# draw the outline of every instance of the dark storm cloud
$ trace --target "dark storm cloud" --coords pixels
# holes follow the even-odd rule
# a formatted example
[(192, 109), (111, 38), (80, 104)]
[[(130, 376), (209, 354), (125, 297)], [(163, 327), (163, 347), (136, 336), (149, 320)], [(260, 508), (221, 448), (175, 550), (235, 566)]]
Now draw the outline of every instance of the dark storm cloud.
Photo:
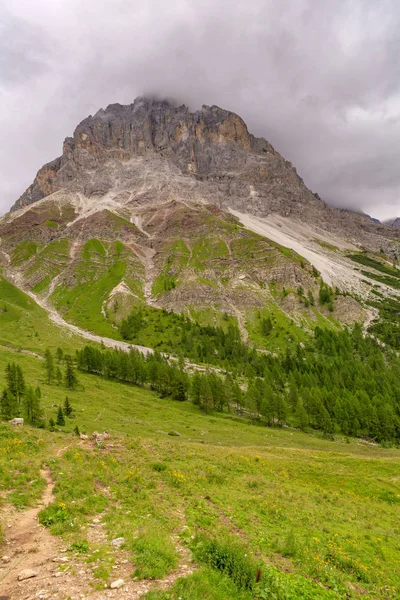
[(202, 104), (217, 104), (241, 114), (254, 134), (265, 137), (296, 166), (307, 185), (331, 203), (364, 210), (382, 218), (400, 213), (400, 171), (398, 164), (400, 145), (400, 5), (394, 0), (252, 0), (238, 4), (228, 0), (179, 0), (173, 3), (163, 1), (107, 0), (4, 0), (0, 16), (0, 122), (4, 139), (0, 149), (1, 205), (4, 210), (19, 196), (42, 164), (59, 154), (63, 138), (71, 133), (81, 119), (112, 102), (129, 103), (138, 95), (149, 94), (173, 98), (197, 110)]

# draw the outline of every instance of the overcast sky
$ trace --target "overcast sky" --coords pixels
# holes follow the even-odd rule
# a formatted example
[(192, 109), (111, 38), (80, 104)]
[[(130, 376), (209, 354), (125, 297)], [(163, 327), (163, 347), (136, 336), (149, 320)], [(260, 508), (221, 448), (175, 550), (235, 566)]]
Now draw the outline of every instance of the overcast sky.
[(203, 104), (215, 104), (241, 114), (254, 134), (265, 137), (294, 165), (309, 187), (330, 203), (363, 210), (381, 219), (400, 214), (400, 1), (394, 0), (171, 0), (0, 0), (0, 212), (5, 212), (31, 182), (40, 167), (60, 154), (63, 140), (84, 117), (113, 102), (131, 103), (137, 95), (155, 94), (173, 98), (195, 110)]

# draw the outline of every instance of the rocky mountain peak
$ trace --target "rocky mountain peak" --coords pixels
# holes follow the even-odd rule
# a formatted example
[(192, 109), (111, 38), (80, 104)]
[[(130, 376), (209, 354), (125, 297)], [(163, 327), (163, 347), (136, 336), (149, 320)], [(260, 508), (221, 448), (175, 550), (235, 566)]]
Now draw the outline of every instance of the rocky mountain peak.
[[(84, 119), (77, 127), (72, 137), (65, 138), (62, 156), (41, 168), (33, 183), (14, 205), (11, 210), (16, 210), (41, 199), (60, 189), (80, 191), (86, 195), (101, 195), (114, 187), (113, 176), (105, 177), (104, 164), (125, 164), (134, 159), (146, 159), (147, 165), (151, 159), (162, 158), (172, 170), (193, 179), (215, 181), (232, 180), (237, 174), (239, 179), (246, 180), (246, 196), (250, 196), (256, 181), (270, 180), (272, 175), (278, 179), (282, 177), (282, 171), (286, 171), (285, 178), (289, 173), (296, 185), (302, 184), (291, 164), (284, 160), (265, 139), (255, 137), (249, 133), (246, 124), (238, 115), (215, 106), (203, 106), (201, 110), (192, 113), (185, 105), (175, 105), (171, 102), (139, 97), (130, 105), (113, 104)], [(266, 163), (267, 156), (276, 163), (271, 170)]]
[(77, 126), (72, 137), (66, 138), (61, 156), (41, 168), (32, 184), (10, 210), (15, 211), (61, 191), (66, 202), (89, 201), (95, 211), (97, 205), (102, 209), (116, 205), (159, 206), (172, 199), (185, 203), (216, 205), (220, 209), (230, 209), (263, 217), (274, 214), (308, 223), (321, 230), (338, 235), (353, 243), (376, 249), (382, 248), (382, 237), (397, 238), (399, 229), (382, 225), (364, 215), (329, 207), (319, 196), (308, 189), (292, 164), (281, 156), (266, 139), (253, 136), (240, 116), (216, 106), (203, 106), (199, 111), (191, 112), (188, 107), (165, 100), (139, 97), (130, 105), (112, 104), (85, 119)]

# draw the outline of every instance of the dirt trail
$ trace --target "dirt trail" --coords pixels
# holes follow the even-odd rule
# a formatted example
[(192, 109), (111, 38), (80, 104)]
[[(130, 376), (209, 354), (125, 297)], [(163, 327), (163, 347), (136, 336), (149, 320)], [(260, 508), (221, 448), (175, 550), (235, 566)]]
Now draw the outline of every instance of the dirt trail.
[[(5, 541), (1, 549), (0, 568), (0, 599), (5, 600), (29, 600), (40, 599), (73, 600), (117, 598), (121, 600), (134, 600), (151, 590), (165, 590), (171, 587), (178, 578), (190, 575), (195, 569), (189, 549), (182, 545), (178, 535), (172, 536), (179, 556), (179, 566), (162, 580), (132, 580), (135, 567), (126, 551), (117, 547), (110, 547), (115, 553), (115, 562), (110, 579), (110, 583), (123, 578), (124, 582), (119, 589), (111, 589), (105, 584), (104, 589), (95, 589), (100, 582), (93, 574), (93, 565), (89, 566), (85, 561), (68, 554), (61, 540), (51, 535), (47, 529), (38, 523), (38, 512), (54, 501), (53, 489), (54, 485), (49, 468), (45, 468), (40, 472), (47, 485), (39, 505), (21, 512), (9, 507), (0, 512), (0, 519), (6, 532)], [(87, 529), (86, 536), (90, 543), (96, 545), (109, 545), (102, 519), (103, 514), (93, 518)], [(35, 576), (19, 581), (19, 577), (26, 569), (34, 572)], [(54, 456), (59, 457), (68, 448), (60, 448)]]
[[(44, 581), (51, 577), (51, 571), (56, 566), (52, 558), (57, 557), (59, 550), (59, 541), (55, 538), (42, 526), (38, 522), (38, 513), (45, 507), (53, 501), (53, 483), (49, 469), (48, 468), (41, 470), (41, 476), (46, 480), (46, 487), (40, 505), (21, 512), (9, 507), (2, 511), (1, 519), (5, 533), (5, 542), (2, 549), (3, 558), (0, 564), (0, 586), (1, 594), (10, 599), (15, 600), (25, 599), (33, 590), (38, 591), (44, 588)], [(22, 581), (18, 581), (18, 575), (27, 569), (39, 572), (36, 577)], [(8, 556), (8, 560), (4, 560), (4, 556)]]

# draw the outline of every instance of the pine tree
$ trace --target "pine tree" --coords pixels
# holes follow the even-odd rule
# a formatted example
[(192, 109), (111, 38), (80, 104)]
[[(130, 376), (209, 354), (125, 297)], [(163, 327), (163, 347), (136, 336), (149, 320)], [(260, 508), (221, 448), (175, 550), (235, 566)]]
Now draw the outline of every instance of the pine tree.
[(206, 414), (212, 409), (213, 405), (213, 401), (212, 390), (207, 376), (203, 376), (201, 379), (201, 391), (200, 395), (201, 399), (200, 403), (200, 407)]
[(63, 426), (65, 425), (65, 421), (63, 411), (61, 405), (58, 409), (56, 421), (56, 424), (59, 426)]
[(192, 379), (191, 384), (191, 392), (192, 402), (197, 405), (199, 406), (201, 403), (201, 377), (197, 371), (196, 371)]
[(243, 394), (241, 389), (238, 383), (235, 381), (232, 388), (232, 400), (234, 404), (235, 406), (236, 404), (236, 410), (237, 414), (241, 414), (243, 406)]
[(17, 403), (15, 398), (7, 388), (3, 392), (0, 402), (0, 412), (1, 418), (5, 420), (9, 420), (13, 418), (18, 415)]
[(15, 372), (16, 393), (16, 397), (19, 405), (21, 401), (21, 399), (24, 396), (26, 387), (23, 373), (22, 368), (18, 365), (16, 365)]
[(63, 353), (62, 349), (58, 347), (56, 351), (56, 356), (58, 363), (61, 363), (63, 359)]
[(8, 363), (5, 370), (6, 374), (7, 389), (13, 397), (16, 397), (17, 390), (16, 375), (16, 367), (15, 363), (9, 364), (11, 363)]
[(74, 431), (75, 435), (79, 437), (80, 436), (80, 432), (77, 424), (74, 429)]
[(65, 399), (64, 403), (64, 407), (63, 411), (65, 415), (69, 417), (72, 414), (73, 410), (73, 409), (70, 403), (68, 396)]
[(38, 425), (42, 422), (43, 415), (40, 404), (40, 399), (37, 395), (34, 389), (30, 386), (28, 386), (25, 393), (24, 402), (24, 416), (27, 422), (33, 425)]
[(25, 391), (25, 383), (23, 373), (21, 367), (15, 363), (9, 363), (6, 368), (6, 375), (7, 387), (12, 396), (13, 396), (16, 400), (19, 405), (20, 403)]
[(61, 385), (62, 383), (62, 373), (59, 367), (57, 366), (55, 374), (56, 376), (57, 385)]
[(67, 388), (71, 390), (75, 389), (78, 383), (73, 366), (72, 359), (70, 356), (65, 356), (66, 369), (65, 370), (65, 383)]
[(53, 418), (50, 418), (49, 421), (49, 427), (50, 431), (54, 431), (55, 426), (56, 424)]
[(297, 426), (303, 431), (307, 428), (309, 419), (307, 413), (301, 400), (299, 400), (296, 407), (295, 416), (297, 422)]
[(49, 349), (48, 348), (45, 352), (44, 358), (45, 362), (44, 365), (46, 376), (46, 380), (49, 385), (53, 380), (54, 376), (54, 364), (53, 357)]
[(271, 318), (268, 316), (269, 317), (263, 319), (261, 323), (261, 326), (262, 332), (264, 336), (268, 336), (271, 333), (273, 326)]

